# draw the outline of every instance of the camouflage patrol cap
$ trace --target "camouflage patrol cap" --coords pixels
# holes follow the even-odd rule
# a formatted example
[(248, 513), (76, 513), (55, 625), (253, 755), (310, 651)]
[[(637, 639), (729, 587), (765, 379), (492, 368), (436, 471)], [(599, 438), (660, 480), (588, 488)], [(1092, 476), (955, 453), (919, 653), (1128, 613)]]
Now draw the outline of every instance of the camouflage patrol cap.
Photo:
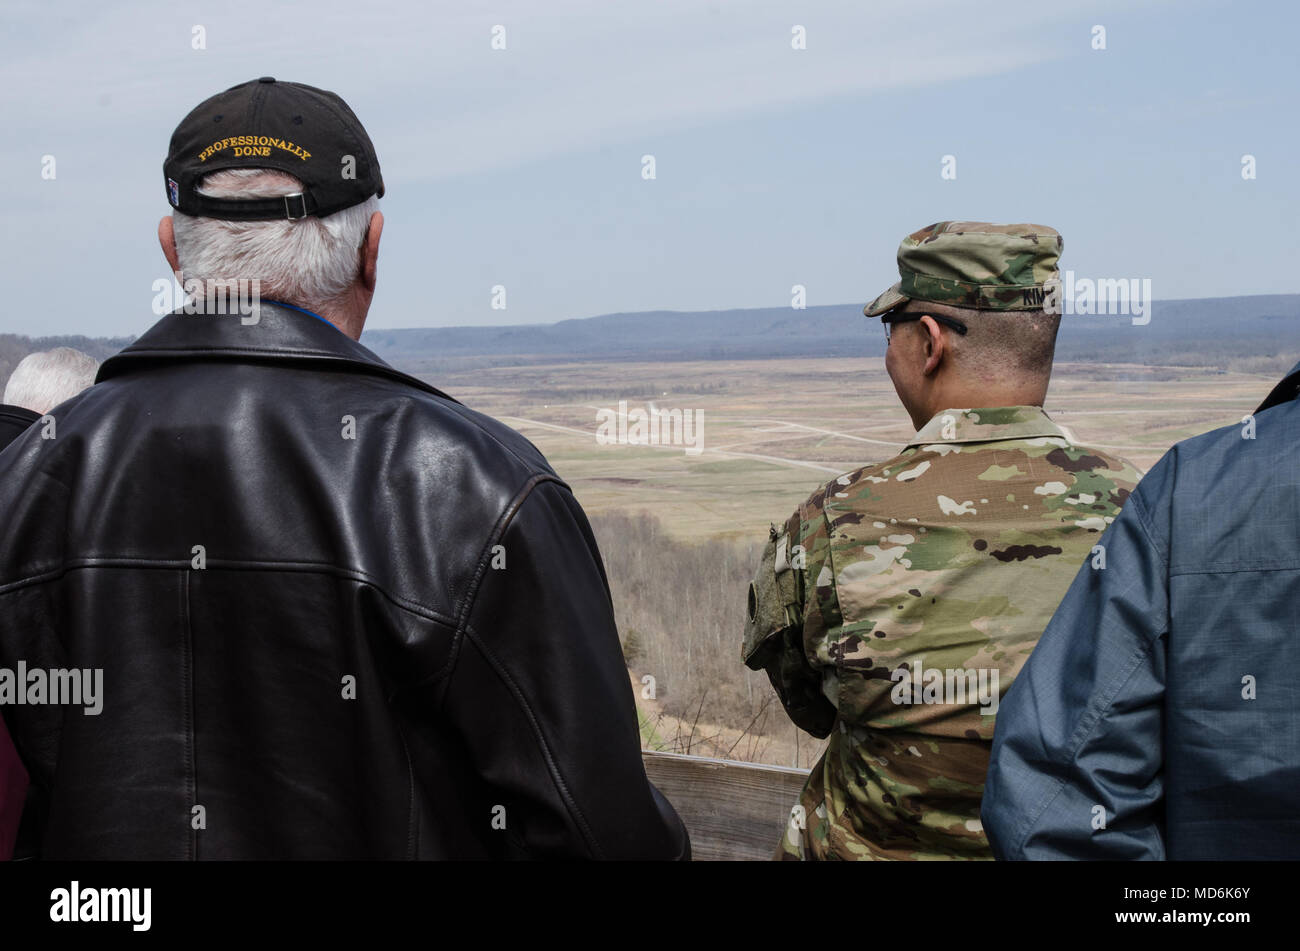
[(963, 221), (944, 221), (925, 227), (902, 239), (897, 257), (901, 280), (864, 307), (864, 315), (875, 318), (913, 299), (973, 309), (1007, 311), (1042, 309), (1045, 297), (1044, 283), (1058, 278), (1057, 262), (1064, 244), (1059, 232), (1049, 227), (1032, 224), (999, 224)]

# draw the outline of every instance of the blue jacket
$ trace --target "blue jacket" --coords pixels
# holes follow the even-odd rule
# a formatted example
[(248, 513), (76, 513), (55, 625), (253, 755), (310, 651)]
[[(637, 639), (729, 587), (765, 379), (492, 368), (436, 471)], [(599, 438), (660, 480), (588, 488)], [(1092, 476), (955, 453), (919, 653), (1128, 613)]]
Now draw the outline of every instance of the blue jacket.
[(1147, 474), (1085, 563), (1000, 708), (981, 819), (998, 858), (1179, 859), (1300, 859), (1300, 413), (1298, 364), (1251, 418), (1175, 445)]

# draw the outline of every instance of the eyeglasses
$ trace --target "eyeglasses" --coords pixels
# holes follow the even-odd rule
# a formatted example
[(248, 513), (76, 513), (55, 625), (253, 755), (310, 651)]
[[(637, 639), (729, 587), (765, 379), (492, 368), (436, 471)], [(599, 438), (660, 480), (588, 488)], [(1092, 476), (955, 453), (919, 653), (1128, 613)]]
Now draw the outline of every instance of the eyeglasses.
[[(881, 319), (888, 346), (891, 336), (891, 324), (903, 323), (919, 321), (926, 314), (918, 312), (893, 315), (889, 314), (882, 315)], [(963, 335), (968, 334), (968, 327), (962, 322), (956, 319), (936, 314), (927, 314), (935, 321), (954, 330)]]

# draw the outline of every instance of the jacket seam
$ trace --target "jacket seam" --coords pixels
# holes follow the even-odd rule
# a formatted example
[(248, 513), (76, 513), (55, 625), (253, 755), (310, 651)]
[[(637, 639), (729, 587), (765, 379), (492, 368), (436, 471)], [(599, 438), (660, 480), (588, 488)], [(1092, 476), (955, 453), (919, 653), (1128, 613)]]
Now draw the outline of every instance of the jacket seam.
[[(810, 577), (812, 568), (810, 564), (804, 571), (806, 582), (800, 607), (802, 614), (802, 622), (799, 626), (800, 650), (806, 665), (821, 677), (821, 694), (829, 705), (830, 699), (825, 697), (825, 678), (827, 667), (818, 665), (813, 657), (809, 657), (807, 631), (812, 612), (808, 609), (808, 593), (811, 589), (816, 600), (816, 579)], [(833, 600), (834, 624), (827, 624), (824, 609), (819, 605), (817, 613), (828, 649), (832, 641), (841, 641), (845, 623), (838, 584), (831, 584), (829, 597)], [(831, 735), (841, 724), (841, 712), (844, 708), (845, 668), (840, 652), (836, 651), (833, 668), (836, 694), (835, 715), (828, 731), (821, 739)], [(821, 501), (820, 518), (829, 542), (833, 535), (831, 512), (831, 493), (828, 486)], [(828, 543), (822, 569), (829, 567), (833, 578), (837, 578), (840, 573), (835, 563), (835, 546)], [(802, 526), (804, 513), (801, 505), (798, 515)], [(798, 544), (803, 545), (806, 539), (801, 534)]]
[(191, 345), (130, 347), (104, 362), (112, 371), (105, 376), (102, 369), (95, 382), (100, 382), (131, 373), (137, 363), (149, 364), (167, 360), (174, 361), (187, 357), (193, 360), (238, 360), (250, 358), (256, 362), (292, 367), (295, 360), (312, 361), (312, 372), (319, 372), (321, 364), (330, 364), (335, 371), (363, 373), (403, 385), (445, 400), (449, 405), (462, 406), (459, 401), (430, 384), (390, 366), (377, 358), (373, 362), (351, 354), (328, 349), (278, 347), (244, 347), (225, 345), (206, 348)]
[(604, 854), (583, 812), (572, 795), (560, 771), (538, 720), (522, 691), (505, 666), (470, 627), (466, 626), (465, 635), (481, 653), (512, 694), (524, 713), (542, 753), (553, 782), (563, 802), (578, 826), (589, 849), (597, 859), (604, 859)]
[(186, 791), (188, 795), (189, 831), (187, 838), (188, 859), (195, 862), (198, 858), (198, 831), (193, 824), (193, 809), (197, 802), (197, 773), (195, 755), (193, 662), (193, 635), (190, 602), (192, 572), (182, 572), (180, 580), (183, 624), (183, 643), (182, 647), (183, 673), (182, 685), (185, 692), (183, 718), (185, 749)]
[(509, 525), (527, 498), (538, 484), (545, 481), (559, 481), (557, 477), (539, 473), (530, 477), (500, 513), (480, 551), (473, 575), (456, 613), (456, 621), (458, 628), (466, 625), (470, 613), (477, 596), (482, 578), (489, 566), (494, 545), (500, 541)]
[[(266, 570), (313, 574), (324, 574), (363, 582), (398, 607), (424, 618), (454, 629), (457, 625), (456, 619), (424, 604), (391, 592), (368, 573), (360, 569), (348, 568), (325, 562), (295, 562), (268, 560), (231, 560), (207, 559), (207, 570)], [(77, 559), (10, 582), (0, 584), (0, 596), (61, 577), (71, 571), (98, 568), (142, 568), (163, 570), (188, 568), (190, 561), (186, 559), (106, 558)]]
[(473, 580), (467, 592), (450, 655), (444, 669), (416, 686), (425, 686), (451, 677), (457, 667), (463, 641), (467, 638), (473, 642), (514, 696), (527, 718), (552, 778), (563, 801), (578, 824), (591, 851), (598, 857), (603, 857), (603, 853), (580, 807), (572, 796), (555, 760), (540, 723), (522, 690), (510, 675), (508, 669), (474, 631), (468, 620), (476, 602), (482, 579), (490, 563), (491, 549), (501, 538), (524, 503), (538, 485), (549, 481), (568, 491), (568, 486), (555, 475), (540, 472), (529, 479), (502, 513), (483, 547)]
[(408, 772), (408, 827), (407, 860), (415, 860), (417, 856), (418, 830), (418, 813), (416, 807), (416, 787), (415, 774), (409, 746), (404, 729), (398, 717), (396, 723), (397, 731), (402, 743)]
[(309, 356), (327, 357), (342, 363), (355, 363), (360, 366), (368, 366), (335, 351), (311, 348), (290, 348), (286, 347), (271, 349), (264, 347), (243, 347), (228, 345), (207, 348), (190, 345), (179, 345), (175, 346), (156, 346), (133, 348), (121, 352), (120, 357), (145, 357), (155, 354), (165, 354), (170, 355), (183, 353), (208, 356), (213, 356), (225, 353), (242, 355), (251, 354), (264, 354), (267, 360)]
[(0, 409), (0, 419), (9, 420), (23, 423), (25, 428), (34, 423), (39, 422), (43, 417), (31, 411), (31, 416), (27, 415), (30, 411), (18, 412), (10, 408)]
[[(1067, 766), (1076, 759), (1078, 751), (1094, 733), (1114, 704), (1115, 699), (1133, 676), (1145, 655), (1150, 654), (1158, 637), (1142, 643), (1130, 658), (1128, 669), (1121, 675), (1117, 676), (1107, 698), (1085, 731), (1082, 722), (1075, 732), (1080, 734), (1070, 746), (1061, 763)], [(1016, 838), (1015, 853), (1023, 856), (1026, 843), (1043, 815), (1064, 789), (1068, 779), (1064, 777), (1055, 781), (1054, 786), (1044, 793), (1042, 803), (1022, 827), (1022, 831)]]
[(1168, 568), (1170, 577), (1179, 577), (1216, 574), (1255, 573), (1277, 571), (1295, 571), (1300, 570), (1300, 562), (1292, 565), (1280, 565), (1265, 563), (1250, 563), (1219, 567), (1208, 566), (1195, 568)]
[(921, 449), (933, 446), (948, 445), (1009, 442), (1031, 439), (1050, 438), (1059, 439), (1071, 448), (1086, 448), (1078, 446), (1067, 437), (1060, 429), (1056, 431), (1030, 431), (1010, 435), (957, 437), (952, 439), (930, 439), (910, 442), (903, 447), (905, 449)]
[(1147, 543), (1159, 559), (1162, 571), (1167, 577), (1170, 573), (1170, 565), (1160, 547), (1157, 543), (1152, 529), (1148, 527), (1147, 522), (1148, 515), (1145, 504), (1138, 492), (1134, 491), (1130, 496), (1126, 504), (1133, 506), (1136, 513), (1136, 520)]
[(481, 549), (475, 569), (452, 623), (455, 629), (447, 660), (441, 668), (413, 685), (419, 687), (432, 685), (451, 675), (458, 660), (464, 634), (468, 627), (468, 619), (476, 602), (482, 579), (491, 561), (492, 549), (504, 535), (510, 523), (534, 488), (543, 482), (554, 482), (567, 490), (567, 486), (558, 477), (548, 473), (538, 473), (533, 475), (515, 495), (499, 516)]

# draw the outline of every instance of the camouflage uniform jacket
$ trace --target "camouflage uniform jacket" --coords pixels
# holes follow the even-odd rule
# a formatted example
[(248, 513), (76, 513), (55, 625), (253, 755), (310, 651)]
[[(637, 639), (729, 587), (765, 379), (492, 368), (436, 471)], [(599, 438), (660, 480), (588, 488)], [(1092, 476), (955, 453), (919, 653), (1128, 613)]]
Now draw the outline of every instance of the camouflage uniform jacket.
[(1131, 463), (1078, 445), (1037, 406), (984, 409), (951, 409), (937, 414), (896, 458), (841, 476), (811, 496), (782, 528), (774, 527), (750, 595), (743, 655), (748, 667), (766, 670), (792, 719), (804, 729), (830, 740), (791, 814), (777, 857), (819, 859), (928, 859), (993, 857), (978, 817), (998, 701), (1016, 676), (1082, 563), (1105, 557), (1095, 546), (1140, 477)]

